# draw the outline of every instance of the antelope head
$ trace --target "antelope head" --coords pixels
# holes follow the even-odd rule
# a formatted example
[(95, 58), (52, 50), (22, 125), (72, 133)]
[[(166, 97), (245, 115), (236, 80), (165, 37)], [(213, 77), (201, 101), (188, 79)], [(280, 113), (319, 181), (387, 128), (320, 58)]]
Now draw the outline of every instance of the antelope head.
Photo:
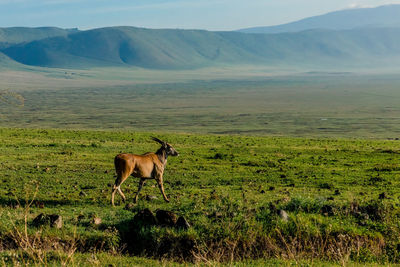
[(179, 154), (171, 145), (166, 142), (162, 141), (159, 139), (155, 137), (152, 137), (152, 141), (153, 140), (161, 144), (162, 145), (162, 149), (164, 149), (167, 155), (170, 156), (178, 156)]

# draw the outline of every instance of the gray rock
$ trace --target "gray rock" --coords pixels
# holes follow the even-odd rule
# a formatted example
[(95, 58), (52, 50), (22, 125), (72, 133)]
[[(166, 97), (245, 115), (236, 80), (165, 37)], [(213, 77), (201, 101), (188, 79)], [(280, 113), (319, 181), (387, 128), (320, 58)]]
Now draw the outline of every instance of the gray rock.
[(134, 224), (138, 224), (144, 226), (149, 226), (156, 225), (157, 221), (157, 220), (152, 211), (147, 208), (142, 210), (141, 210), (134, 216), (133, 220)]
[(58, 215), (50, 215), (50, 223), (51, 227), (58, 228), (56, 229), (61, 229), (63, 225), (63, 223), (62, 216)]
[(46, 224), (48, 219), (47, 216), (42, 213), (40, 214), (34, 218), (32, 224), (37, 227), (42, 225)]
[(175, 225), (176, 228), (186, 230), (190, 228), (191, 226), (186, 219), (182, 216), (180, 216), (177, 221)]
[(165, 226), (169, 226), (171, 227), (175, 226), (176, 222), (177, 222), (177, 218), (176, 214), (170, 211), (162, 210), (158, 210), (156, 213), (156, 217), (158, 221), (159, 225)]
[(34, 218), (33, 222), (32, 222), (34, 226), (38, 227), (39, 226), (48, 225), (55, 228), (59, 229), (62, 228), (63, 224), (62, 216), (56, 214), (48, 215), (41, 213), (35, 218)]
[(289, 216), (287, 212), (284, 210), (280, 210), (279, 209), (278, 214), (283, 221), (287, 222), (289, 220)]

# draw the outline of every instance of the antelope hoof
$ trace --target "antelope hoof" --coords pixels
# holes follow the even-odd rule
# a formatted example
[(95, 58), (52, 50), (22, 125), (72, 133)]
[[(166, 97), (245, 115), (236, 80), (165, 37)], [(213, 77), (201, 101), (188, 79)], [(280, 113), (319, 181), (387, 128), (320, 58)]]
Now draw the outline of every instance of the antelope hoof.
[(169, 199), (165, 199), (165, 200), (168, 204), (170, 201)]

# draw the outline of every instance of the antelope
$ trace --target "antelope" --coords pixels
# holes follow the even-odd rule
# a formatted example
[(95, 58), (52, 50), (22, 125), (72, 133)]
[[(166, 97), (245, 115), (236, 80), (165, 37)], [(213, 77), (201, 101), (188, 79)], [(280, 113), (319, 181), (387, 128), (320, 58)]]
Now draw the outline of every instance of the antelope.
[(155, 179), (165, 201), (169, 203), (169, 201), (164, 191), (163, 180), (163, 174), (167, 161), (168, 156), (178, 156), (179, 154), (171, 145), (155, 137), (151, 139), (161, 144), (161, 146), (155, 153), (151, 152), (140, 155), (125, 153), (119, 154), (115, 157), (114, 162), (117, 177), (112, 189), (111, 202), (112, 206), (114, 206), (114, 198), (117, 191), (121, 196), (123, 201), (125, 202), (126, 198), (120, 187), (123, 182), (131, 175), (136, 178), (140, 178), (139, 183), (138, 190), (134, 199), (135, 204), (137, 202), (139, 194), (147, 179)]

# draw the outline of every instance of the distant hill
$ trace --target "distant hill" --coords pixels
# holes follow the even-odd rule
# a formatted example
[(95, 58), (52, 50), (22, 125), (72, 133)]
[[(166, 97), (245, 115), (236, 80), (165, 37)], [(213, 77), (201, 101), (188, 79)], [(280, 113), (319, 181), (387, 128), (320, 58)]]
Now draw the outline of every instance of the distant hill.
[(252, 33), (271, 33), (294, 32), (315, 29), (321, 29), (342, 30), (360, 28), (371, 27), (375, 28), (380, 27), (400, 27), (400, 5), (387, 5), (374, 8), (364, 8), (350, 9), (333, 12), (323, 15), (308, 18), (282, 25), (262, 27), (257, 27), (238, 30), (241, 32)]
[(41, 66), (58, 67), (72, 67), (118, 65), (130, 65), (151, 68), (169, 69), (178, 68), (194, 68), (208, 65), (213, 62), (230, 62), (251, 61), (257, 59), (252, 53), (230, 42), (228, 32), (226, 37), (221, 33), (198, 30), (158, 30), (129, 27), (110, 27), (81, 32), (74, 34), (41, 40), (4, 49), (3, 52), (15, 60), (24, 64)]
[(400, 28), (369, 28), (339, 31), (325, 30), (316, 30), (293, 33), (269, 34), (251, 34), (236, 32), (213, 32), (198, 30), (157, 30), (128, 27), (111, 27), (77, 32), (17, 45), (3, 49), (2, 52), (14, 60), (27, 65), (67, 68), (83, 68), (97, 66), (135, 66), (156, 69), (179, 69), (196, 68), (218, 64), (258, 64), (276, 66), (280, 65), (313, 66), (351, 66), (374, 67), (394, 65), (399, 66), (400, 50)]
[(32, 69), (32, 67), (25, 65), (19, 63), (11, 59), (7, 56), (0, 52), (0, 71), (8, 71), (12, 70), (14, 71), (16, 70), (21, 71), (29, 69)]
[(3, 49), (12, 46), (16, 44), (34, 41), (57, 36), (63, 36), (79, 31), (76, 29), (64, 29), (53, 27), (41, 27), (37, 28), (19, 27), (12, 27), (8, 28), (0, 28), (0, 49)]

